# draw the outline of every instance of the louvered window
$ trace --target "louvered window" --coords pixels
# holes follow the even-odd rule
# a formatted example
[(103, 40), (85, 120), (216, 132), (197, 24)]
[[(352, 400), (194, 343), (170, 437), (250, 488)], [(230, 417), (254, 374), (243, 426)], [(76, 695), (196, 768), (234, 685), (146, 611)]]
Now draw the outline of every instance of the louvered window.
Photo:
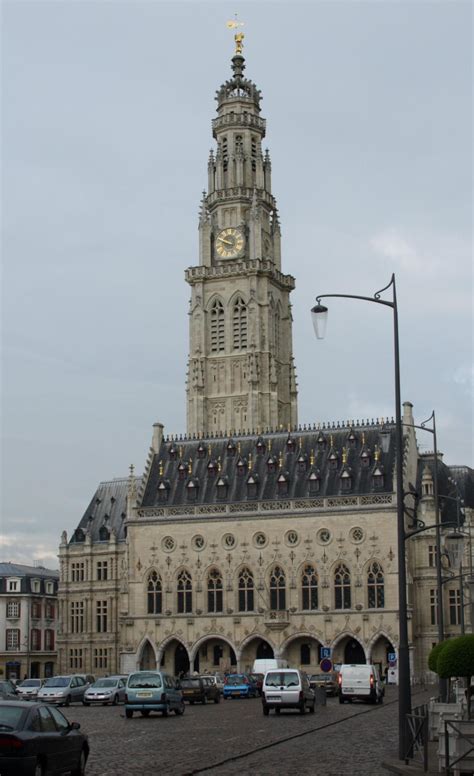
[(224, 351), (225, 347), (224, 312), (224, 309), (222, 303), (216, 299), (211, 309), (211, 352), (220, 352)]
[(247, 308), (242, 299), (238, 297), (235, 302), (233, 308), (233, 346), (234, 350), (242, 350), (247, 348)]

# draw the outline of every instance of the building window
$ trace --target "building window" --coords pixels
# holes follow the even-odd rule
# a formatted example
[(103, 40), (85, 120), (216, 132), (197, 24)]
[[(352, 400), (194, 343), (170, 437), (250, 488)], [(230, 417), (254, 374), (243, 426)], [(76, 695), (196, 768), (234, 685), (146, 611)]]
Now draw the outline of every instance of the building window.
[(436, 567), (437, 563), (437, 549), (436, 545), (429, 545), (428, 548), (428, 566), (431, 567)]
[(8, 592), (17, 592), (21, 589), (20, 588), (19, 580), (13, 580), (9, 579), (7, 583), (7, 588)]
[(41, 629), (32, 628), (30, 635), (30, 640), (31, 650), (36, 651), (41, 650)]
[(21, 609), (21, 605), (19, 601), (12, 601), (7, 603), (7, 618), (16, 618), (20, 617)]
[(341, 476), (341, 491), (346, 492), (350, 491), (352, 487), (352, 479), (349, 471), (348, 470), (344, 470)]
[(7, 651), (18, 650), (20, 645), (20, 629), (6, 629), (6, 647)]
[(107, 632), (108, 618), (108, 604), (106, 600), (100, 600), (96, 602), (96, 628), (98, 633), (103, 633)]
[(148, 614), (161, 614), (162, 610), (162, 583), (161, 578), (156, 571), (152, 571), (149, 575), (147, 589), (147, 610)]
[(213, 570), (209, 573), (207, 582), (208, 602), (208, 612), (213, 612), (215, 613), (223, 611), (223, 587), (222, 576), (218, 570)]
[(449, 590), (449, 616), (451, 625), (459, 625), (461, 622), (461, 599), (460, 590), (457, 589), (453, 590)]
[(82, 648), (74, 648), (69, 650), (69, 665), (70, 669), (83, 669), (83, 652)]
[(188, 613), (192, 612), (192, 578), (189, 572), (184, 570), (179, 573), (177, 580), (177, 607), (178, 613)]
[(107, 527), (104, 525), (100, 527), (99, 532), (99, 541), (108, 541), (110, 538), (110, 532)]
[(52, 629), (46, 629), (44, 633), (44, 649), (47, 651), (53, 651), (55, 647), (55, 631)]
[(302, 578), (302, 610), (316, 610), (318, 607), (318, 579), (317, 574), (313, 566), (309, 565), (304, 568)]
[(105, 561), (97, 561), (97, 581), (106, 581), (108, 578), (108, 561), (104, 560)]
[(42, 609), (41, 600), (33, 600), (31, 606), (31, 617), (34, 619), (40, 619), (42, 615)]
[(250, 572), (248, 568), (243, 568), (239, 574), (238, 587), (238, 592), (239, 612), (254, 611), (254, 581), (252, 573)]
[(45, 618), (50, 620), (54, 620), (55, 618), (55, 602), (46, 600), (45, 605)]
[(47, 595), (51, 595), (54, 594), (54, 583), (50, 581), (46, 582), (46, 593)]
[(430, 589), (430, 619), (431, 625), (438, 625), (438, 598), (437, 589)]
[(335, 597), (335, 609), (351, 609), (351, 582), (350, 573), (347, 567), (343, 564), (340, 564), (336, 567), (334, 575)]
[(300, 661), (301, 665), (309, 665), (311, 662), (311, 650), (309, 644), (302, 644), (300, 648)]
[(384, 576), (382, 568), (378, 562), (374, 561), (369, 568), (367, 581), (368, 587), (368, 608), (384, 608)]
[(312, 472), (309, 477), (309, 495), (313, 495), (320, 492), (320, 479), (319, 475), (314, 472)]
[(247, 348), (247, 308), (242, 299), (239, 296), (235, 301), (233, 307), (233, 350), (243, 350)]
[(71, 578), (72, 582), (79, 582), (84, 581), (85, 577), (84, 570), (85, 565), (84, 562), (71, 562)]
[(270, 610), (286, 610), (286, 583), (284, 571), (279, 566), (275, 566), (270, 577)]
[(289, 491), (289, 482), (287, 476), (283, 474), (282, 474), (278, 477), (277, 482), (278, 494), (281, 495), (287, 495)]
[(216, 300), (211, 307), (210, 316), (211, 349), (212, 352), (221, 352), (225, 350), (225, 339), (224, 316), (224, 308), (222, 304), (219, 300)]
[(108, 669), (109, 665), (108, 664), (108, 658), (109, 648), (94, 648), (94, 669)]
[(41, 584), (40, 580), (31, 580), (31, 589), (32, 593), (40, 593), (41, 591)]
[(84, 630), (84, 604), (83, 600), (78, 602), (71, 602), (70, 607), (70, 617), (71, 633), (82, 633)]

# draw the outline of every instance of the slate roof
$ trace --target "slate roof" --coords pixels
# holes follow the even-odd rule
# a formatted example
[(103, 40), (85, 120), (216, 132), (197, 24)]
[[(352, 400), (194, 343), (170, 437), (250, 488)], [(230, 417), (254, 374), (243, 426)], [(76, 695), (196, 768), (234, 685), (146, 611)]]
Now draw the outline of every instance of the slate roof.
[[(441, 522), (455, 522), (457, 518), (457, 498), (461, 499), (460, 506), (474, 508), (474, 470), (467, 466), (449, 466), (439, 459), (437, 468), (438, 476), (438, 492), (441, 518)], [(433, 474), (434, 468), (434, 453), (423, 453), (419, 460), (416, 489), (421, 494), (421, 481), (424, 469), (427, 465)]]
[[(88, 531), (92, 542), (106, 541), (105, 533), (101, 534), (101, 528), (109, 532), (114, 530), (118, 541), (125, 541), (124, 523), (126, 515), (127, 491), (130, 480), (129, 478), (118, 478), (110, 481), (104, 481), (99, 484), (93, 497), (71, 539), (71, 544), (81, 540), (81, 534), (77, 532), (82, 531), (84, 536)], [(137, 488), (141, 478), (134, 478)]]
[(25, 577), (40, 578), (59, 579), (59, 570), (53, 570), (40, 566), (32, 566), (7, 562), (0, 562), (0, 577), (7, 576)]
[[(159, 495), (164, 489), (167, 493), (166, 504), (176, 506), (189, 503), (189, 489), (196, 491), (195, 503), (202, 504), (283, 498), (311, 498), (317, 495), (323, 497), (338, 495), (394, 492), (393, 472), (395, 457), (395, 427), (392, 422), (385, 427), (390, 434), (389, 451), (385, 454), (380, 452), (382, 426), (377, 424), (300, 429), (291, 433), (280, 431), (261, 434), (254, 433), (231, 437), (166, 439), (152, 460), (141, 503), (141, 507), (152, 507), (163, 503)], [(378, 487), (374, 487), (375, 452), (378, 446), (382, 478)], [(309, 477), (319, 479), (319, 493), (310, 492)], [(350, 487), (347, 491), (343, 489), (342, 476), (344, 470), (349, 474)], [(248, 485), (249, 475), (255, 482), (254, 493), (250, 495)], [(268, 465), (271, 457), (274, 461), (274, 470)], [(368, 465), (364, 465), (363, 456), (368, 456)], [(218, 489), (219, 480), (227, 487)], [(347, 460), (343, 463), (343, 449)]]

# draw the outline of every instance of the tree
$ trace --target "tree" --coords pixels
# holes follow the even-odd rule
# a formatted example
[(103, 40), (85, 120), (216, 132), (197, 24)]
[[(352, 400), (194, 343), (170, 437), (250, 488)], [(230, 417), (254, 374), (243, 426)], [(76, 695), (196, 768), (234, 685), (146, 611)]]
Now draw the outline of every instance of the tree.
[(450, 679), (454, 677), (464, 677), (466, 680), (466, 693), (468, 712), (468, 716), (470, 719), (471, 678), (474, 674), (474, 635), (464, 635), (445, 642), (442, 649), (438, 652), (437, 667), (437, 672), (440, 677)]
[(428, 666), (431, 671), (438, 673), (438, 668), (437, 666), (439, 655), (442, 650), (448, 642), (446, 640), (439, 643), (433, 647), (428, 656)]

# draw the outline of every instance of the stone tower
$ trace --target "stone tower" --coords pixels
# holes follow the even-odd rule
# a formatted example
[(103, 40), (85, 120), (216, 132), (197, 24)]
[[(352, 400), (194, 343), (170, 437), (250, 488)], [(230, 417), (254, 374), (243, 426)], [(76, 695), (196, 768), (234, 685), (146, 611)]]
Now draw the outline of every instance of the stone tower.
[(289, 295), (294, 287), (294, 277), (281, 273), (281, 235), (276, 203), (271, 186), (271, 164), (268, 149), (262, 154), (262, 141), (265, 136), (266, 122), (260, 115), (260, 92), (253, 82), (244, 77), (245, 60), (239, 50), (232, 59), (233, 76), (217, 91), (217, 116), (212, 123), (213, 136), (217, 144), (215, 152), (211, 149), (208, 165), (208, 193), (203, 193), (199, 218), (199, 265), (186, 270), (186, 279), (191, 287), (190, 314), (190, 337), (187, 386), (187, 434), (218, 434), (295, 425), (297, 421), (297, 391), (292, 351), (292, 321)]

